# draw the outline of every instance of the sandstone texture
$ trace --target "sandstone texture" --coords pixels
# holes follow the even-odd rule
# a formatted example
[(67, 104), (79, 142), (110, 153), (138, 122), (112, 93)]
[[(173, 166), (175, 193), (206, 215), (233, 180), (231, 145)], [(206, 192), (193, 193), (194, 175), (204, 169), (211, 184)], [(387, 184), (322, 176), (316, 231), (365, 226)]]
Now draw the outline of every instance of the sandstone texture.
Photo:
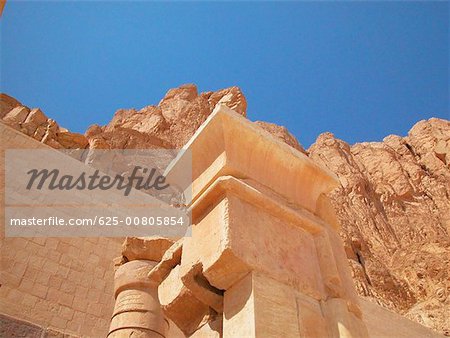
[(343, 239), (356, 286), (359, 294), (426, 326), (450, 336), (449, 314), (450, 310), (450, 286), (449, 279), (450, 263), (449, 236), (450, 216), (450, 121), (437, 119), (418, 122), (410, 131), (406, 137), (388, 136), (381, 142), (362, 143), (351, 146), (329, 133), (322, 133), (308, 151), (312, 159), (328, 168), (338, 175), (341, 187), (330, 195), (342, 227), (340, 234)]
[[(279, 140), (306, 154), (317, 163), (327, 168), (339, 177), (340, 187), (328, 194), (342, 227), (340, 232), (358, 294), (385, 307), (446, 335), (450, 335), (449, 313), (450, 309), (449, 257), (450, 195), (450, 122), (438, 119), (417, 122), (406, 137), (388, 136), (382, 142), (360, 143), (352, 146), (328, 133), (320, 135), (315, 143), (306, 152), (286, 128), (264, 122), (254, 122)], [(93, 148), (97, 149), (132, 148), (182, 148), (219, 103), (246, 117), (246, 99), (238, 87), (232, 87), (214, 92), (198, 93), (196, 86), (189, 84), (168, 91), (158, 105), (145, 107), (141, 109), (122, 109), (117, 111), (107, 126), (92, 125), (84, 135), (72, 133), (64, 129), (38, 109), (30, 109), (6, 94), (1, 94), (0, 117), (3, 122), (41, 142), (56, 148)]]
[(305, 150), (295, 137), (288, 131), (286, 127), (277, 125), (273, 123), (271, 123), (260, 121), (256, 121), (255, 123), (260, 127), (267, 131), (277, 138), (278, 139), (296, 149), (306, 154)]
[[(54, 338), (97, 337), (105, 337), (110, 322), (114, 303), (113, 283), (114, 267), (112, 260), (120, 251), (123, 238), (79, 237), (73, 238), (53, 237), (5, 237), (5, 172), (4, 161), (0, 161), (0, 313), (0, 337), (50, 337)], [(48, 146), (35, 140), (0, 122), (0, 156), (4, 158), (6, 149), (33, 149), (37, 151), (48, 150)]]
[(17, 130), (45, 144), (57, 149), (85, 149), (88, 145), (88, 140), (81, 134), (69, 132), (68, 130), (59, 126), (54, 120), (49, 118), (38, 108), (31, 109), (23, 105), (15, 99), (3, 93), (0, 96), (0, 117), (3, 122)]
[(169, 90), (157, 106), (148, 106), (139, 110), (133, 109), (122, 109), (117, 111), (108, 125), (102, 127), (95, 125), (90, 127), (86, 133), (91, 148), (98, 149), (117, 149), (180, 148), (185, 145), (194, 133), (210, 114), (217, 104), (223, 104), (245, 116), (247, 104), (245, 98), (239, 88), (233, 87), (213, 92), (198, 93), (196, 85), (188, 84), (177, 88)]

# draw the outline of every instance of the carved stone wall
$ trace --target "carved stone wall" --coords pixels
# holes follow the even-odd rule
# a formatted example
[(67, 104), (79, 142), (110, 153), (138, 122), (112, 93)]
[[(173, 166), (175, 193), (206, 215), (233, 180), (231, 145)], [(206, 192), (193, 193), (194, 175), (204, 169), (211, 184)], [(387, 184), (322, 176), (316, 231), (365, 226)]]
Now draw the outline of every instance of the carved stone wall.
[[(113, 292), (113, 259), (120, 250), (122, 239), (112, 238), (4, 238), (4, 163), (2, 159), (0, 170), (0, 199), (1, 205), (0, 217), (1, 233), (0, 314), (6, 315), (20, 319), (15, 325), (24, 320), (29, 322), (46, 332), (57, 332), (79, 336), (97, 337), (106, 336), (114, 303)], [(4, 159), (4, 149), (35, 149), (48, 147), (0, 122), (0, 156)]]

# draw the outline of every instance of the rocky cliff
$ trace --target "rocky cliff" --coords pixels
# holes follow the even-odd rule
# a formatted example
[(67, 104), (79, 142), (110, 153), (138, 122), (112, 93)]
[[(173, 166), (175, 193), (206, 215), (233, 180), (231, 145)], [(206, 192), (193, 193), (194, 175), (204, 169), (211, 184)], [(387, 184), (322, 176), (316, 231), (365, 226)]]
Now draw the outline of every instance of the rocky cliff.
[(321, 134), (308, 151), (311, 158), (332, 170), (340, 179), (341, 187), (331, 195), (342, 227), (341, 233), (357, 289), (359, 294), (424, 325), (449, 335), (450, 291), (449, 275), (450, 267), (449, 233), (450, 223), (450, 122), (438, 119), (418, 122), (410, 131), (407, 137), (388, 136), (382, 142), (362, 143), (351, 146), (329, 133)]
[[(449, 231), (450, 223), (450, 121), (436, 119), (418, 122), (406, 137), (388, 136), (382, 142), (362, 143), (351, 146), (329, 133), (321, 134), (315, 143), (306, 152), (286, 128), (265, 122), (254, 122), (281, 140), (309, 156), (338, 175), (342, 186), (330, 195), (342, 226), (341, 234), (359, 294), (424, 325), (449, 335), (450, 291), (449, 275), (450, 267)], [(246, 115), (246, 99), (238, 87), (232, 87), (214, 92), (198, 93), (195, 85), (185, 85), (168, 91), (158, 105), (145, 107), (141, 109), (122, 109), (117, 111), (107, 126), (92, 125), (84, 135), (72, 133), (60, 126), (38, 109), (30, 109), (6, 94), (0, 94), (0, 117), (4, 122), (32, 137), (55, 148), (96, 148), (103, 149), (126, 148), (178, 148), (183, 146), (206, 119), (218, 103), (224, 104), (241, 114)]]

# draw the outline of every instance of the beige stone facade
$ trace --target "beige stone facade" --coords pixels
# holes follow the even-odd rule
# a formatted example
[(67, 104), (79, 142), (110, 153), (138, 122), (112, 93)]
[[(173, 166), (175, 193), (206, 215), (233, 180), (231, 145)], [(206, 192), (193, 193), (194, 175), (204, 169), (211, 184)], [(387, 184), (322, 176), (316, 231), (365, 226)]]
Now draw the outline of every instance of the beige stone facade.
[(2, 158), (0, 179), (1, 193), (1, 260), (0, 315), (8, 316), (3, 322), (5, 331), (11, 323), (8, 319), (12, 317), (29, 322), (38, 326), (37, 332), (45, 331), (50, 336), (56, 332), (71, 334), (75, 336), (100, 337), (104, 336), (108, 329), (114, 302), (113, 293), (113, 258), (119, 252), (122, 240), (110, 238), (4, 238), (4, 149), (33, 149), (46, 148), (48, 147), (0, 122), (0, 145)]
[[(338, 185), (337, 176), (315, 163), (301, 152), (287, 145), (225, 106), (219, 105), (186, 145), (193, 153), (193, 201), (191, 207), (193, 217), (192, 236), (177, 240), (159, 238), (127, 239), (122, 250), (122, 265), (114, 272), (112, 258), (120, 254), (121, 240), (104, 238), (2, 238), (0, 305), (1, 320), (12, 329), (49, 337), (55, 334), (92, 337), (230, 337), (439, 337), (434, 332), (371, 303), (361, 300), (356, 294), (343, 245), (337, 231), (339, 226), (326, 194)], [(10, 148), (37, 148), (46, 146), (0, 123), (3, 150)], [(168, 177), (183, 169), (181, 158), (171, 166)], [(4, 164), (2, 160), (0, 183), (4, 186)], [(1, 223), (4, 228), (4, 210), (2, 206)]]

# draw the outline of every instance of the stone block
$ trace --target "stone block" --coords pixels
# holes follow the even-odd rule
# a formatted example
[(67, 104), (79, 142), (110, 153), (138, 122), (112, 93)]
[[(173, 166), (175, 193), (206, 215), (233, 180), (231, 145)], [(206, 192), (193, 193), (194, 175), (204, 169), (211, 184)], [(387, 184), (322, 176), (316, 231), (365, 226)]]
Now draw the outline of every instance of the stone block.
[(361, 311), (359, 307), (359, 301), (354, 284), (343, 245), (342, 241), (337, 232), (331, 230), (327, 230), (327, 236), (329, 240), (329, 244), (333, 253), (335, 260), (335, 265), (339, 274), (342, 287), (343, 294), (341, 298), (347, 299), (349, 303), (349, 309), (356, 315), (361, 318)]
[(216, 317), (218, 318), (212, 320), (201, 327), (190, 336), (190, 338), (221, 338), (223, 337), (222, 332), (223, 320), (222, 315), (220, 315)]
[(326, 320), (323, 315), (321, 307), (319, 302), (315, 300), (300, 294), (296, 294), (296, 298), (298, 314), (299, 330), (299, 337), (304, 338), (320, 338), (329, 337), (328, 324)]
[(225, 292), (224, 309), (223, 337), (266, 337), (299, 337), (299, 324), (297, 310), (296, 296), (296, 291), (290, 287), (258, 273), (250, 273), (237, 283)]
[(27, 107), (23, 106), (19, 106), (15, 108), (14, 108), (3, 117), (3, 121), (11, 126), (16, 129), (19, 129), (21, 124), (24, 122), (30, 112), (30, 111)]
[(224, 296), (223, 332), (223, 338), (244, 337), (252, 338), (256, 336), (256, 323), (255, 314), (254, 295), (252, 274), (250, 273), (243, 278), (227, 290), (225, 291)]
[(159, 262), (162, 258), (165, 252), (175, 243), (171, 240), (163, 237), (127, 237), (125, 241), (122, 246), (122, 255), (130, 261), (135, 260), (147, 260)]
[[(287, 283), (317, 299), (323, 298), (324, 292), (320, 279), (320, 272), (316, 249), (313, 236), (301, 226), (309, 220), (303, 220), (301, 216), (297, 214), (297, 219), (285, 217), (274, 209), (265, 210), (258, 202), (258, 197), (253, 199), (246, 195), (238, 197), (238, 190), (230, 192), (224, 189), (221, 193), (221, 199), (214, 205), (210, 205), (208, 212), (203, 215), (197, 215), (192, 230), (192, 238), (185, 240), (181, 266), (189, 266), (201, 262), (203, 266), (204, 275), (212, 286), (222, 290), (226, 290), (252, 270), (260, 271), (277, 280)], [(255, 196), (261, 195), (255, 190)], [(263, 255), (264, 252), (271, 252)]]
[(160, 262), (149, 272), (148, 277), (158, 285), (167, 277), (170, 272), (176, 265), (180, 264), (181, 260), (183, 242), (183, 238), (176, 242), (166, 251), (162, 257)]
[(327, 321), (329, 330), (332, 337), (364, 338), (369, 336), (367, 329), (363, 321), (353, 313), (349, 311), (348, 305), (346, 299), (336, 298), (332, 298), (322, 302), (321, 307)]
[(345, 294), (344, 286), (342, 285), (341, 276), (337, 266), (338, 263), (333, 252), (333, 247), (330, 242), (329, 234), (327, 230), (323, 229), (322, 231), (314, 235), (314, 238), (318, 260), (319, 265), (321, 273), (321, 278), (325, 289), (325, 293), (330, 297), (343, 297)]
[(40, 109), (36, 108), (37, 109), (32, 109), (24, 121), (21, 126), (21, 130), (26, 134), (33, 137), (38, 127), (46, 124), (47, 122), (47, 118), (43, 112)]
[(180, 267), (178, 264), (170, 273), (167, 277), (160, 285), (158, 289), (159, 298), (165, 315), (172, 321), (187, 335), (189, 335), (196, 331), (202, 325), (207, 322), (211, 312), (209, 306), (203, 303), (195, 297), (193, 293), (183, 284), (180, 273)]
[(185, 287), (189, 289), (194, 296), (196, 298), (204, 304), (208, 305), (211, 308), (218, 313), (223, 313), (223, 291), (215, 288), (209, 284), (208, 280), (204, 277), (201, 263), (197, 263), (196, 265), (192, 266), (181, 266), (180, 271), (181, 279)]
[[(192, 151), (193, 175), (192, 193), (194, 202), (218, 177), (229, 175), (236, 177), (250, 177), (294, 203), (312, 212), (316, 211), (317, 201), (320, 195), (329, 191), (338, 186), (337, 177), (331, 172), (315, 163), (301, 152), (278, 140), (269, 133), (223, 105), (218, 105), (206, 121), (197, 131), (184, 148)], [(181, 157), (179, 164), (173, 163), (167, 176), (174, 175), (185, 167)], [(251, 153), (247, 146), (251, 143)]]

